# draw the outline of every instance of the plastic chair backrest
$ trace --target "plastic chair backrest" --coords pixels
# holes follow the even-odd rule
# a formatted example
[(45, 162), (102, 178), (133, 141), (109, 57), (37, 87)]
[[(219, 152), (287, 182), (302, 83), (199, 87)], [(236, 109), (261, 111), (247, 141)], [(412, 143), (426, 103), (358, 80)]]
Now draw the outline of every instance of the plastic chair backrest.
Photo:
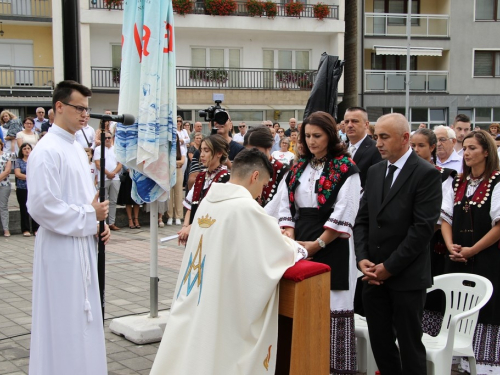
[(452, 274), (441, 275), (434, 278), (434, 285), (429, 291), (437, 289), (441, 289), (445, 294), (446, 298), (446, 307), (441, 330), (438, 336), (448, 335), (451, 320), (456, 315), (477, 308), (474, 313), (458, 322), (455, 332), (455, 341), (460, 341), (464, 340), (471, 341), (476, 328), (479, 311), (488, 301), (492, 294), (493, 287), (490, 281), (484, 277), (473, 274), (459, 273)]

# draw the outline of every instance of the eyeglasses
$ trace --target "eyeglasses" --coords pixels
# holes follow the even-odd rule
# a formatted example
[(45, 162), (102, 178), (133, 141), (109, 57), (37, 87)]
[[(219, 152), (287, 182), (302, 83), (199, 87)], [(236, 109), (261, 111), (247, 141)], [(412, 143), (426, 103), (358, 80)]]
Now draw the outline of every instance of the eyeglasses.
[(437, 141), (441, 143), (444, 143), (450, 139), (451, 138), (440, 137), (442, 138), (438, 138)]
[(42, 111), (38, 111), (35, 113), (39, 113), (43, 114), (46, 112)]
[(284, 133), (284, 131), (283, 130), (279, 130), (278, 133)]
[(238, 126), (238, 128), (244, 128), (247, 126), (245, 125), (242, 125)]
[(79, 106), (64, 102), (61, 102), (62, 104), (70, 106), (74, 108), (80, 115), (84, 111), (88, 114), (90, 114), (92, 108), (88, 107)]
[(274, 125), (270, 124), (272, 125), (267, 124), (266, 126), (268, 127), (272, 127)]
[(110, 140), (113, 138), (111, 137), (105, 137), (106, 140)]

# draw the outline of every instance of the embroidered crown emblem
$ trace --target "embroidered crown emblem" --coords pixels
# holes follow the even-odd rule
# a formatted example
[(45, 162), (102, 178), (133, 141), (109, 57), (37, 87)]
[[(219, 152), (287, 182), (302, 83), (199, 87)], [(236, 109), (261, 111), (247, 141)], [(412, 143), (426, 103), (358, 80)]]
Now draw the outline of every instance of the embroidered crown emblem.
[(211, 219), (208, 214), (206, 216), (199, 218), (198, 219), (198, 225), (202, 228), (208, 228), (216, 222), (216, 220), (215, 219)]

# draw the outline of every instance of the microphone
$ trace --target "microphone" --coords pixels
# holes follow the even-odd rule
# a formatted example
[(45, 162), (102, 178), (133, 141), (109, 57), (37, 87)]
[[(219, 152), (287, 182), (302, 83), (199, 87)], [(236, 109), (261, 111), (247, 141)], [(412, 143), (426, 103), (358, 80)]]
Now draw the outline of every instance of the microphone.
[(106, 121), (112, 121), (116, 122), (121, 123), (124, 125), (133, 125), (135, 122), (135, 118), (133, 115), (127, 114), (119, 115), (97, 114), (92, 114), (91, 112), (90, 117), (93, 118), (98, 119)]

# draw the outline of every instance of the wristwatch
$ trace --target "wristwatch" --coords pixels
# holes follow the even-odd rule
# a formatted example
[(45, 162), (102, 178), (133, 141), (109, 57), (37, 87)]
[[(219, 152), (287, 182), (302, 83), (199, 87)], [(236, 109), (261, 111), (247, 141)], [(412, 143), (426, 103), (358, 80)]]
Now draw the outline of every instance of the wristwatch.
[(320, 238), (317, 238), (317, 241), (320, 247), (323, 249), (326, 247), (326, 243)]

